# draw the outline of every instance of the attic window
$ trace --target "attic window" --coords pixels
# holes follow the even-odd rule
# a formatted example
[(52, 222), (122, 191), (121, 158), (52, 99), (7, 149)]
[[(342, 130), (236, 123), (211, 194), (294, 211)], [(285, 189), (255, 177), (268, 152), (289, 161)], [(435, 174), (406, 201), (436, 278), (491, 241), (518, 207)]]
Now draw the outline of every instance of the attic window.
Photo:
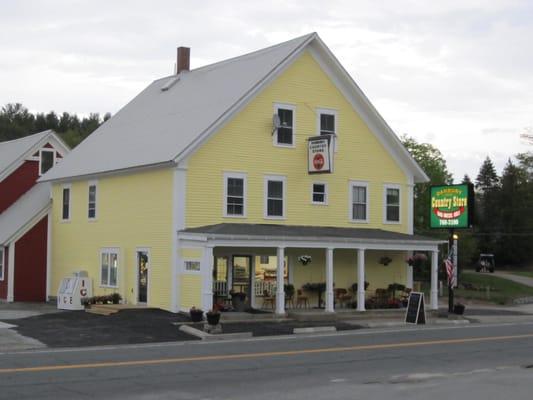
[(55, 165), (55, 151), (52, 149), (41, 149), (39, 152), (39, 174), (42, 175), (44, 174)]

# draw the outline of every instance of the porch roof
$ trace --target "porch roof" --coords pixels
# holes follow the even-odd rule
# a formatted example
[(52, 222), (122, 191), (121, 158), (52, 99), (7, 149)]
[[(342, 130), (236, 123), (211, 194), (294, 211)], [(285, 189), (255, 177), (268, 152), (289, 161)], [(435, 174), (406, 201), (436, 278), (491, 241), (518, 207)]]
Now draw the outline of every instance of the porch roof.
[(312, 226), (269, 224), (223, 223), (185, 229), (178, 232), (179, 238), (192, 240), (197, 239), (211, 240), (219, 242), (238, 241), (269, 241), (273, 247), (287, 241), (287, 245), (293, 245), (298, 242), (307, 244), (313, 242), (324, 247), (341, 243), (346, 244), (363, 246), (367, 248), (371, 248), (376, 246), (391, 245), (395, 248), (399, 245), (407, 247), (411, 246), (433, 248), (445, 241), (429, 237), (395, 232), (378, 229)]

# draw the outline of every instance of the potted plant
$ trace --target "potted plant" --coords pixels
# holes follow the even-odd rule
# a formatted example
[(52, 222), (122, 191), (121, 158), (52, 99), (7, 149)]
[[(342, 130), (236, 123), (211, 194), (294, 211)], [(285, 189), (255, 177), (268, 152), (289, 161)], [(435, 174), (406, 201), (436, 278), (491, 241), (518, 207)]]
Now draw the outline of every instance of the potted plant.
[(465, 305), (460, 303), (456, 303), (453, 308), (453, 313), (459, 315), (463, 315), (465, 310)]
[(193, 306), (189, 311), (191, 320), (193, 322), (201, 322), (203, 319), (203, 310), (199, 309), (198, 309)]
[[(353, 293), (357, 293), (358, 287), (358, 283), (353, 283), (351, 287)], [(369, 286), (369, 282), (367, 281), (365, 281), (364, 284), (364, 288), (365, 292), (367, 290)]]
[(426, 260), (427, 262), (427, 257), (425, 254), (421, 253), (415, 253), (415, 254), (406, 258), (406, 263), (411, 266), (420, 267)]
[(114, 304), (119, 304), (119, 303), (122, 299), (121, 295), (120, 294), (115, 292), (116, 293), (114, 293), (110, 295), (111, 301)]
[(298, 257), (298, 261), (304, 265), (306, 265), (312, 261), (312, 257), (309, 255), (302, 255)]
[(219, 324), (220, 319), (221, 315), (218, 309), (214, 308), (213, 309), (207, 312), (206, 315), (207, 320), (208, 324), (214, 326)]
[(391, 258), (387, 256), (384, 256), (379, 259), (379, 263), (385, 266), (387, 266), (392, 260)]
[(231, 299), (233, 308), (237, 311), (244, 311), (246, 307), (245, 301), (246, 299), (246, 294), (247, 293), (230, 291)]

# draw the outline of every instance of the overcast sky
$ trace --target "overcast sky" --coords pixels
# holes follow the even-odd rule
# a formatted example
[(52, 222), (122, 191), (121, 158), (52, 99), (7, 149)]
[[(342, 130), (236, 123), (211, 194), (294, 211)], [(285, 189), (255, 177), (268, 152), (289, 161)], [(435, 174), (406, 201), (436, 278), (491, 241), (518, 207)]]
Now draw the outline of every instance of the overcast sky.
[(533, 126), (533, 0), (495, 0), (383, 1), (335, 0), (203, 1), (132, 1), (50, 1), (0, 0), (0, 105), (12, 102), (21, 102), (33, 112), (66, 111), (80, 114), (116, 112), (153, 80), (172, 73), (177, 45), (191, 46), (191, 64), (193, 68), (275, 44), (314, 31), (318, 33), (363, 90), (398, 135), (407, 134), (420, 141), (432, 143), (442, 151), (456, 180), (460, 180), (466, 172), (475, 178), (482, 162), (487, 155), (493, 159), (500, 174), (507, 159), (516, 153), (533, 149), (519, 138), (527, 127)]

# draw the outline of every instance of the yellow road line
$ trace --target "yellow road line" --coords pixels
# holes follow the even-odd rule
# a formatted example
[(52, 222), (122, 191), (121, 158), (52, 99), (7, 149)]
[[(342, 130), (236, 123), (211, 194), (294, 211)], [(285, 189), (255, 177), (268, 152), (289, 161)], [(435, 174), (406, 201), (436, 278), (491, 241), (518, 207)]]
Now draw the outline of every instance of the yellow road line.
[(341, 347), (284, 351), (266, 352), (220, 355), (188, 357), (126, 361), (117, 361), (64, 365), (53, 365), (33, 367), (8, 368), (0, 369), (0, 374), (23, 372), (38, 372), (77, 369), (110, 367), (131, 366), (143, 366), (204, 361), (234, 360), (269, 357), (340, 352), (389, 349), (441, 345), (460, 344), (479, 342), (497, 341), (518, 339), (533, 338), (533, 334), (500, 336), (473, 338), (451, 339), (424, 341), (395, 343)]

